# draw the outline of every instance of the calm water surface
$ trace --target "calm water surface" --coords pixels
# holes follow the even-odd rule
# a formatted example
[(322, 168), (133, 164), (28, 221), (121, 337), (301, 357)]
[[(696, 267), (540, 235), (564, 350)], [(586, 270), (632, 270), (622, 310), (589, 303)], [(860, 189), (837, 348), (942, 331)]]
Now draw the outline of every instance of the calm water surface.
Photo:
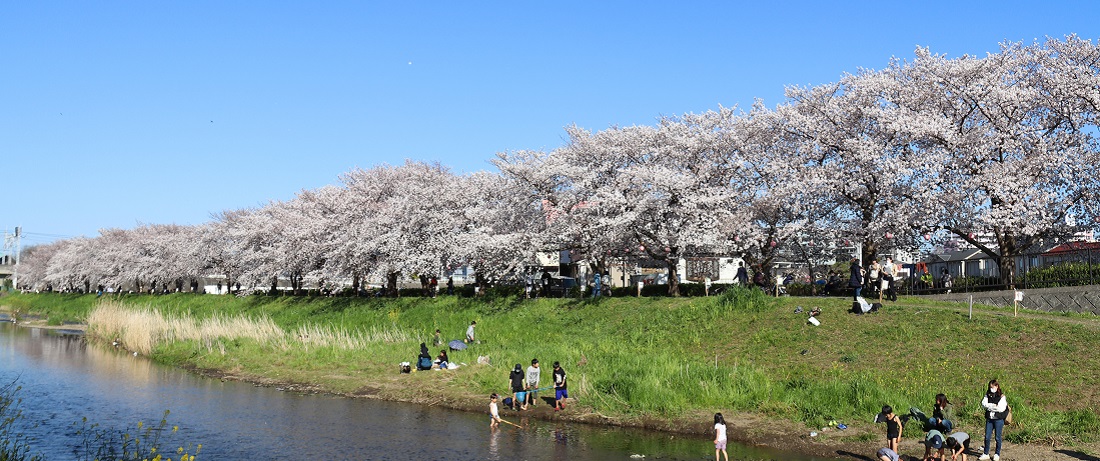
[[(165, 410), (170, 410), (169, 424), (181, 427), (165, 448), (202, 443), (199, 460), (630, 460), (632, 455), (645, 455), (644, 460), (713, 460), (711, 439), (635, 430), (533, 420), (523, 429), (507, 427), (490, 432), (486, 415), (408, 404), (316, 395), (306, 396), (247, 384), (200, 377), (144, 359), (85, 344), (79, 335), (47, 330), (17, 327), (5, 322), (0, 327), (0, 385), (15, 380), (22, 388), (18, 394), (24, 414), (24, 431), (33, 437), (32, 451), (46, 455), (48, 460), (76, 459), (76, 449), (84, 439), (73, 434), (82, 417), (107, 428), (133, 431), (137, 423), (158, 424)], [(731, 459), (811, 460), (815, 459), (788, 453), (730, 445)], [(507, 420), (518, 421), (514, 415), (505, 414)]]

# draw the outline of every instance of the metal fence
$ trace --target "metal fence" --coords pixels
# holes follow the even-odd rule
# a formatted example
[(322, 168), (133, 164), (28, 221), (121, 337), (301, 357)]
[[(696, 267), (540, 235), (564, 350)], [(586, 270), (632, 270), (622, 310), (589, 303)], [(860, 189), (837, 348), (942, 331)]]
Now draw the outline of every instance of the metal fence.
[[(1012, 282), (1012, 288), (1020, 289), (1053, 288), (1092, 285), (1100, 284), (1100, 250), (1089, 246), (1085, 248), (1053, 252), (1025, 254), (1016, 257), (1014, 261), (1016, 276)], [(1005, 281), (1001, 279), (999, 268), (992, 258), (926, 263), (932, 278), (931, 283), (925, 278), (911, 270), (912, 276), (895, 282), (895, 289), (902, 293), (917, 295), (956, 292), (982, 292), (1006, 289)], [(951, 276), (946, 279), (942, 276), (945, 268)]]

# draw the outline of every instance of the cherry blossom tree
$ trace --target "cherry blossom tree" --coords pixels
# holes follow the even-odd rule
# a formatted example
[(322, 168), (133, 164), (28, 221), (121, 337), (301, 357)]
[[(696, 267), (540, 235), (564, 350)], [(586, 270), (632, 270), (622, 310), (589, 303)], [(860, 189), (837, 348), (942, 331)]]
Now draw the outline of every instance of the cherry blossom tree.
[(694, 251), (713, 248), (723, 243), (718, 232), (725, 214), (731, 210), (730, 175), (741, 164), (731, 152), (730, 128), (735, 118), (734, 110), (724, 108), (717, 111), (661, 119), (656, 127), (642, 126), (609, 129), (594, 133), (575, 127), (569, 129), (569, 144), (553, 153), (557, 167), (550, 173), (564, 176), (568, 191), (551, 196), (552, 212), (568, 215), (565, 235), (584, 245), (588, 255), (597, 259), (608, 251), (622, 247), (625, 235), (651, 258), (667, 264), (669, 273), (669, 294), (679, 296), (679, 276), (677, 268), (680, 258)]
[(930, 199), (929, 179), (936, 178), (942, 161), (936, 149), (922, 149), (920, 131), (907, 128), (925, 123), (925, 115), (899, 107), (899, 100), (908, 89), (889, 71), (865, 71), (858, 74), (845, 76), (840, 82), (811, 88), (789, 88), (787, 94), (791, 102), (783, 129), (805, 141), (798, 150), (802, 159), (815, 168), (794, 180), (795, 184), (818, 185), (808, 189), (823, 194), (832, 212), (822, 218), (830, 218), (827, 227), (851, 240), (861, 242), (861, 260), (865, 262), (875, 258), (881, 248), (894, 246), (895, 239), (917, 234), (925, 225), (926, 211), (922, 205)]
[(1010, 287), (1014, 281), (1016, 256), (1048, 239), (1063, 237), (1079, 228), (1066, 224), (1073, 212), (1094, 216), (1098, 159), (1095, 132), (1096, 51), (1078, 40), (1070, 40), (1071, 44), (1037, 45), (1003, 44), (1001, 52), (981, 58), (966, 56), (952, 60), (918, 48), (916, 61), (906, 68), (919, 104), (911, 108), (943, 119), (932, 139), (948, 154), (944, 170), (935, 187), (941, 226), (998, 261), (1003, 284)]
[(391, 293), (396, 294), (398, 278), (402, 275), (438, 275), (442, 269), (451, 263), (456, 233), (464, 228), (462, 217), (459, 211), (463, 205), (459, 182), (451, 172), (440, 164), (408, 161), (400, 167), (381, 166), (368, 170), (353, 170), (340, 178), (348, 190), (348, 203), (362, 214), (350, 224), (348, 231), (355, 236), (347, 242), (354, 248), (347, 253), (368, 262), (372, 273), (383, 276)]
[(32, 290), (39, 290), (45, 288), (47, 273), (49, 269), (49, 261), (72, 240), (68, 239), (44, 244), (35, 245), (24, 248), (20, 255), (19, 268), (20, 286), (16, 289), (28, 288)]
[(1028, 45), (1009, 43), (985, 57), (947, 58), (919, 48), (912, 62), (894, 60), (882, 71), (863, 70), (827, 85), (788, 88), (786, 103), (771, 111), (758, 102), (747, 114), (726, 109), (659, 119), (654, 126), (613, 127), (595, 132), (574, 126), (567, 129), (568, 144), (549, 152), (519, 151), (499, 154), (493, 162), (499, 171), (457, 175), (438, 163), (413, 162), (354, 170), (341, 176), (339, 185), (302, 191), (293, 199), (247, 209), (225, 211), (201, 226), (141, 225), (134, 229), (104, 229), (98, 237), (70, 239), (27, 251), (20, 269), (28, 284), (90, 291), (92, 284), (130, 285), (139, 290), (203, 276), (224, 277), (228, 285), (243, 278), (262, 283), (289, 280), (294, 291), (302, 289), (306, 280), (349, 280), (356, 289), (364, 278), (384, 279), (394, 293), (400, 276), (435, 275), (462, 265), (474, 266), (480, 275), (510, 278), (534, 262), (537, 251), (571, 250), (583, 255), (593, 270), (603, 272), (613, 259), (637, 251), (668, 266), (671, 295), (678, 295), (678, 261), (693, 255), (738, 254), (769, 276), (780, 251), (794, 252), (809, 265), (840, 238), (860, 244), (864, 261), (893, 246), (920, 243), (924, 237), (951, 233), (997, 259), (1005, 285), (1013, 282), (1015, 256), (1036, 246), (1100, 224), (1100, 49), (1091, 42), (1071, 36)]
[(740, 166), (730, 178), (731, 212), (726, 214), (722, 229), (729, 250), (744, 259), (754, 271), (760, 273), (766, 284), (770, 284), (774, 263), (790, 238), (806, 234), (818, 215), (827, 211), (817, 204), (822, 195), (814, 181), (816, 169), (802, 157), (801, 139), (783, 129), (787, 121), (783, 112), (767, 110), (759, 100), (750, 112), (739, 117), (730, 131)]
[(536, 262), (537, 253), (554, 248), (547, 243), (552, 235), (538, 195), (534, 194), (527, 183), (504, 173), (502, 168), (502, 173), (478, 172), (457, 178), (456, 199), (456, 230), (449, 260), (452, 268), (460, 264), (470, 265), (478, 273), (496, 278), (508, 278), (520, 273)]

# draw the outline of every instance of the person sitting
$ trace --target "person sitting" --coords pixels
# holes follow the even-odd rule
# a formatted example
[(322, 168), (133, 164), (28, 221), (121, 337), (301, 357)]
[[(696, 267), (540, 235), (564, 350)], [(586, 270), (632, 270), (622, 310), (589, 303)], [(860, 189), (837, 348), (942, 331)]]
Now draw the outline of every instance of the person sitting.
[(449, 362), (448, 354), (444, 348), (437, 357), (436, 362), (440, 369), (447, 369)]
[(418, 371), (428, 370), (432, 368), (432, 358), (425, 343), (421, 343), (420, 348), (420, 353), (418, 357), (416, 367)]

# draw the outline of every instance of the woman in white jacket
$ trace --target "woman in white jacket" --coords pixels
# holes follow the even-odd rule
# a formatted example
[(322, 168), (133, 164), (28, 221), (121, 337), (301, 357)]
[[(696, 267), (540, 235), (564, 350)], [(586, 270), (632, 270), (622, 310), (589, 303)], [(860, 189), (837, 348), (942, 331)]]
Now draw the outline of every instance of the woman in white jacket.
[(990, 439), (995, 433), (996, 441), (996, 449), (992, 458), (995, 461), (999, 461), (1002, 442), (1002, 433), (1008, 408), (1007, 401), (996, 379), (992, 379), (989, 383), (988, 391), (981, 402), (981, 404), (985, 412), (986, 421), (983, 454), (978, 460), (990, 460), (989, 451)]

